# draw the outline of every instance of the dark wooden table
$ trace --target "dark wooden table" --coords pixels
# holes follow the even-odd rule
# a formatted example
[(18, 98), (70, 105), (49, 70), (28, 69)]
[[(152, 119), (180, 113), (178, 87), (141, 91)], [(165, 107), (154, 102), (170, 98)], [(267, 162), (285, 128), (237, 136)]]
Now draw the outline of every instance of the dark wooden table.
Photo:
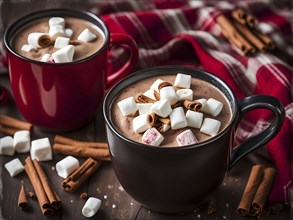
[[(172, 215), (157, 213), (143, 207), (128, 195), (124, 190), (118, 181), (113, 170), (110, 162), (104, 163), (101, 168), (96, 171), (93, 176), (80, 187), (76, 192), (72, 193), (64, 191), (61, 185), (63, 179), (58, 176), (55, 169), (56, 162), (60, 161), (64, 156), (53, 153), (53, 160), (40, 163), (47, 175), (50, 182), (61, 198), (63, 205), (61, 209), (52, 216), (46, 219), (87, 219), (81, 213), (82, 208), (86, 201), (80, 198), (81, 192), (87, 192), (89, 196), (97, 197), (102, 200), (102, 204), (98, 212), (92, 219), (181, 219), (248, 219), (236, 215), (235, 211), (238, 205), (250, 172), (252, 162), (246, 158), (242, 160), (228, 173), (219, 189), (214, 194), (209, 203), (188, 213)], [(30, 210), (24, 211), (20, 210), (17, 206), (18, 195), (22, 182), (27, 191), (34, 191), (25, 171), (15, 177), (10, 177), (3, 165), (14, 158), (19, 158), (24, 165), (25, 158), (30, 154), (28, 153), (11, 156), (0, 156), (0, 160), (1, 164), (0, 168), (2, 184), (0, 184), (1, 193), (0, 195), (1, 209), (0, 218), (7, 219), (23, 219), (36, 220), (45, 219), (36, 200), (29, 199), (31, 206)], [(91, 123), (84, 127), (72, 132), (64, 133), (61, 135), (85, 141), (106, 141), (103, 116), (100, 109)], [(22, 119), (23, 118), (16, 107), (12, 96), (9, 102), (6, 106), (0, 106), (0, 113)], [(266, 216), (262, 216), (261, 219), (274, 220), (286, 220), (292, 219), (292, 210), (288, 207), (277, 214)], [(32, 140), (45, 137), (49, 137), (52, 145), (54, 143), (53, 139), (56, 134), (44, 132), (34, 126), (32, 134)], [(10, 90), (10, 87), (8, 75), (4, 74), (0, 75), (0, 84)], [(213, 214), (208, 214), (209, 207), (215, 208), (216, 212)], [(80, 158), (80, 163), (85, 160)], [(0, 134), (0, 138), (6, 135)]]

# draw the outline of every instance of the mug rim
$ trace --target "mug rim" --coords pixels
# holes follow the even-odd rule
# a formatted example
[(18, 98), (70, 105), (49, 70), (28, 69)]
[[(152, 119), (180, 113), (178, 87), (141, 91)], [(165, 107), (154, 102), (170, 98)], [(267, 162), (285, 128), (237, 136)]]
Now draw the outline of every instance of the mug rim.
[[(162, 65), (143, 69), (135, 72), (127, 76), (114, 85), (108, 92), (105, 96), (103, 103), (103, 113), (106, 124), (113, 133), (121, 139), (131, 144), (128, 146), (132, 146), (150, 150), (160, 150), (158, 151), (167, 150), (179, 151), (196, 148), (205, 146), (212, 142), (216, 141), (225, 135), (231, 128), (238, 117), (239, 113), (238, 106), (238, 100), (234, 93), (231, 89), (225, 82), (215, 75), (207, 71), (200, 69), (192, 67), (183, 66), (175, 65)], [(182, 146), (167, 146), (161, 147), (144, 144), (133, 140), (128, 138), (121, 134), (112, 122), (110, 114), (110, 107), (117, 96), (117, 93), (111, 101), (110, 98), (111, 94), (122, 84), (133, 78), (137, 78), (137, 76), (142, 75), (147, 72), (155, 71), (159, 71), (166, 70), (166, 75), (176, 75), (167, 71), (170, 69), (184, 71), (184, 70), (196, 72), (200, 72), (215, 80), (222, 85), (231, 97), (231, 101), (227, 96), (220, 88), (218, 88), (228, 101), (233, 104), (230, 105), (231, 113), (231, 118), (229, 122), (225, 128), (219, 133), (215, 136), (208, 139), (195, 144), (188, 145)], [(157, 74), (153, 74), (146, 76), (141, 79), (136, 80), (133, 82), (137, 82), (143, 79), (153, 77)], [(126, 87), (125, 85), (120, 89), (125, 89)], [(210, 82), (207, 82), (214, 86), (216, 86)], [(158, 74), (159, 75), (165, 75), (163, 74)]]
[[(19, 18), (9, 25), (4, 34), (4, 38), (3, 39), (6, 49), (10, 51), (13, 55), (23, 60), (25, 60), (31, 63), (42, 64), (54, 66), (61, 66), (72, 65), (82, 63), (91, 59), (97, 56), (101, 53), (106, 49), (109, 42), (110, 37), (110, 33), (108, 28), (104, 21), (98, 16), (89, 11), (73, 9), (65, 8), (50, 8), (52, 9), (47, 9), (35, 11), (27, 14)], [(62, 13), (68, 13), (67, 17), (73, 17), (82, 19), (86, 19), (81, 17), (83, 16), (94, 19), (96, 21), (102, 26), (98, 28), (103, 32), (105, 40), (101, 48), (91, 55), (81, 59), (75, 61), (62, 63), (49, 63), (31, 59), (23, 56), (18, 53), (13, 49), (10, 38), (12, 38), (18, 29), (16, 29), (22, 23), (26, 25), (27, 24), (37, 19), (45, 18), (46, 17), (50, 17), (50, 13), (58, 14), (62, 15)], [(92, 22), (87, 20), (85, 21)]]

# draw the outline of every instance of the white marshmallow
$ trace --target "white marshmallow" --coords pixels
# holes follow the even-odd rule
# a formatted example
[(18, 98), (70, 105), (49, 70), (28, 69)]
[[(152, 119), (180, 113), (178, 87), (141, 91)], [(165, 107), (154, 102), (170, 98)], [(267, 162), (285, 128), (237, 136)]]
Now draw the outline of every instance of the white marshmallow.
[(82, 209), (82, 214), (86, 217), (91, 217), (95, 215), (99, 209), (101, 204), (101, 200), (97, 198), (91, 197), (90, 197), (85, 204)]
[(60, 25), (55, 25), (51, 27), (50, 26), (49, 32), (49, 36), (50, 34), (51, 39), (55, 40), (58, 37), (62, 37), (66, 36), (66, 34), (63, 27)]
[(65, 31), (66, 37), (71, 38), (73, 34), (73, 30), (69, 28), (66, 28)]
[(221, 122), (215, 119), (209, 118), (205, 118), (202, 124), (200, 131), (201, 132), (208, 135), (213, 136), (215, 136), (218, 132), (220, 128)]
[(68, 45), (70, 40), (69, 38), (65, 37), (57, 37), (55, 41), (54, 46), (56, 48), (62, 48)]
[(155, 91), (159, 92), (158, 86), (163, 82), (165, 81), (161, 79), (157, 79), (151, 86), (150, 88), (151, 90), (155, 90)]
[(44, 62), (48, 62), (51, 57), (51, 55), (47, 53), (46, 53), (42, 56), (41, 61)]
[(176, 95), (177, 95), (179, 101), (182, 100), (188, 100), (192, 101), (193, 99), (193, 91), (190, 89), (180, 89), (176, 91)]
[(139, 115), (146, 114), (151, 114), (152, 112), (151, 108), (153, 104), (151, 103), (137, 103), (137, 108), (139, 112)]
[(202, 123), (203, 117), (203, 113), (190, 110), (187, 110), (186, 115), (187, 125), (190, 127), (196, 128), (200, 128)]
[(178, 108), (174, 108), (169, 117), (170, 117), (171, 125), (172, 130), (175, 130), (186, 127), (187, 126), (187, 122), (185, 116), (184, 111), (182, 107), (176, 107)]
[(0, 139), (0, 155), (6, 155), (13, 156), (15, 152), (14, 144), (13, 143), (14, 141), (12, 137), (11, 136), (7, 136)]
[(55, 62), (57, 63), (72, 62), (74, 54), (75, 48), (73, 45), (68, 45), (56, 51), (52, 54), (52, 56)]
[(151, 110), (157, 115), (161, 117), (165, 118), (170, 115), (170, 114), (172, 111), (172, 109), (168, 100), (166, 99), (162, 100), (156, 102), (152, 105)]
[(133, 119), (133, 129), (135, 133), (141, 133), (145, 131), (150, 128), (151, 128), (151, 126), (148, 121), (148, 114), (143, 114), (138, 116)]
[(78, 169), (80, 165), (78, 160), (75, 158), (71, 156), (68, 156), (66, 157), (57, 163), (56, 164), (56, 168), (57, 174), (61, 177), (65, 179), (66, 178), (77, 169)]
[(134, 115), (136, 112), (138, 108), (137, 109), (137, 105), (135, 101), (134, 97), (129, 97), (127, 98), (122, 100), (118, 102), (118, 105), (121, 112), (123, 116), (125, 116)]
[(219, 115), (219, 114), (221, 111), (223, 107), (223, 103), (222, 103), (219, 101), (215, 99), (211, 98), (209, 100), (208, 98), (206, 105), (204, 105), (201, 109), (202, 112), (209, 114), (215, 117), (215, 116)]
[(49, 19), (49, 26), (50, 28), (54, 26), (58, 25), (62, 26), (63, 29), (65, 26), (65, 19), (61, 17), (53, 17)]
[(142, 94), (154, 100), (156, 100), (155, 94), (154, 96), (155, 91), (150, 89), (151, 90), (148, 90)]
[(170, 105), (171, 105), (175, 104), (178, 100), (178, 98), (176, 94), (175, 88), (172, 86), (165, 86), (167, 87), (163, 87), (160, 91), (160, 99), (162, 100), (167, 99), (169, 101)]
[(198, 141), (194, 134), (193, 133), (190, 129), (187, 130), (179, 134), (176, 138), (176, 140), (179, 145), (179, 146), (183, 146), (187, 145), (196, 144)]
[(52, 150), (50, 142), (48, 138), (40, 138), (42, 139), (37, 139), (32, 141), (31, 144), (31, 148), (30, 152), (32, 160), (36, 159), (38, 161), (45, 161), (52, 160)]
[(24, 167), (20, 160), (17, 158), (14, 159), (4, 165), (7, 170), (9, 173), (11, 177), (13, 177), (20, 173), (24, 170)]
[(26, 130), (23, 130), (15, 132), (14, 137), (14, 147), (16, 152), (21, 153), (25, 153), (30, 151), (30, 132)]
[(162, 127), (162, 128), (161, 132), (165, 132), (169, 130), (171, 126), (167, 124), (163, 124)]
[(207, 100), (203, 98), (195, 100), (199, 102), (200, 102), (202, 106), (201, 109), (207, 104)]
[(82, 33), (81, 32), (77, 39), (81, 41), (88, 42), (89, 42), (95, 39), (97, 36), (93, 33), (87, 28), (83, 30)]
[(42, 48), (41, 47), (39, 44), (39, 39), (44, 36), (48, 34), (37, 32), (32, 32), (34, 33), (30, 33), (28, 36), (28, 44), (38, 48)]
[(142, 137), (142, 141), (145, 145), (146, 144), (154, 146), (159, 146), (164, 139), (164, 138), (161, 134), (156, 128), (153, 127), (151, 128), (146, 131), (145, 132)]
[(23, 51), (27, 52), (34, 51), (38, 51), (38, 47), (33, 46), (28, 44), (26, 44), (22, 46), (21, 49)]
[(178, 73), (176, 76), (175, 83), (174, 81), (174, 86), (178, 87), (183, 88), (189, 89), (191, 84), (191, 76), (189, 75)]

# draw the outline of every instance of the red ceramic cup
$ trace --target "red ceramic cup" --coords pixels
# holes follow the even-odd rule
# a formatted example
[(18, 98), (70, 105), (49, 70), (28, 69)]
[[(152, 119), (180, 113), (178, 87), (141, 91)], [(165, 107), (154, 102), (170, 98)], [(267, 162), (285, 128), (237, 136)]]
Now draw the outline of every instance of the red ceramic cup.
[[(138, 57), (138, 52), (137, 47), (132, 38), (125, 34), (110, 34), (106, 25), (101, 19), (92, 13), (81, 11), (65, 9), (51, 9), (33, 13), (21, 18), (13, 23), (6, 31), (4, 37), (4, 41), (7, 51), (7, 55), (11, 85), (16, 104), (19, 110), (26, 120), (37, 126), (50, 130), (59, 131), (69, 131), (81, 127), (90, 121), (95, 115), (103, 99), (105, 89), (110, 87), (122, 78), (130, 73), (136, 64)], [(105, 41), (103, 47), (92, 55), (84, 59), (68, 63), (48, 63), (31, 60), (20, 55), (15, 52), (12, 46), (12, 40), (16, 32), (23, 26), (35, 20), (46, 17), (75, 17), (83, 19), (92, 23), (99, 27), (105, 35)], [(117, 71), (113, 73), (107, 73), (107, 62), (108, 50), (117, 46), (122, 47), (130, 51), (129, 60)]]

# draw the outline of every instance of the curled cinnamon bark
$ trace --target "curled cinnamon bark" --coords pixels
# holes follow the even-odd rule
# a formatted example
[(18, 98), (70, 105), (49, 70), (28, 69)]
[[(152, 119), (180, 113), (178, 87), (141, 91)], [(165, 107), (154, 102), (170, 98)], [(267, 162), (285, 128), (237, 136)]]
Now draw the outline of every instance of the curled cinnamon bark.
[(2, 127), (13, 128), (17, 130), (29, 130), (29, 132), (32, 128), (32, 124), (31, 124), (27, 122), (22, 121), (12, 117), (1, 114), (0, 115), (0, 125), (4, 126)]
[(55, 143), (80, 147), (98, 148), (104, 149), (108, 149), (108, 143), (104, 142), (94, 142), (80, 141), (73, 139), (65, 137), (60, 135), (56, 135), (54, 139)]
[(183, 105), (186, 109), (194, 111), (199, 111), (201, 109), (202, 105), (200, 102), (193, 100), (195, 101), (185, 100), (183, 101)]
[(0, 124), (0, 132), (8, 135), (13, 136), (18, 130), (19, 129), (11, 128), (7, 127)]
[(19, 207), (23, 210), (25, 210), (29, 208), (30, 206), (30, 205), (27, 200), (25, 193), (24, 187), (22, 184), (18, 199), (18, 207)]
[(166, 124), (170, 125), (171, 122), (169, 118), (163, 118), (159, 117), (158, 120), (164, 124)]
[(136, 102), (141, 103), (154, 103), (157, 101), (155, 100), (154, 100), (142, 94), (138, 95), (136, 98)]
[(151, 124), (149, 125), (153, 127), (153, 125), (154, 127), (158, 118), (158, 116), (156, 114), (152, 112), (152, 113), (148, 115), (148, 123)]
[(49, 35), (43, 35), (39, 38), (38, 43), (42, 48), (45, 48), (51, 45), (53, 45), (53, 43)]
[(162, 88), (170, 86), (174, 86), (170, 83), (168, 82), (163, 82), (159, 84), (158, 87), (159, 92)]

